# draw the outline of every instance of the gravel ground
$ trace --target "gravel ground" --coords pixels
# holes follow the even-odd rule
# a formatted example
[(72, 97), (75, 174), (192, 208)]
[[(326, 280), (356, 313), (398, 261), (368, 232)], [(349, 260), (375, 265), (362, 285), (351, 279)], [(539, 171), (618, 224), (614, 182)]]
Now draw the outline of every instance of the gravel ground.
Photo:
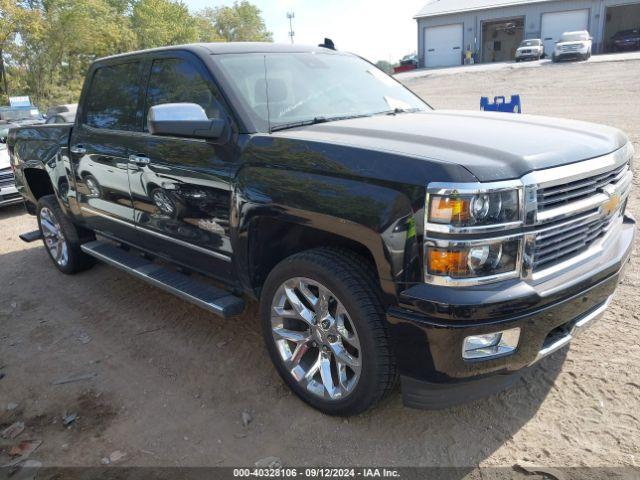
[[(398, 391), (368, 414), (346, 420), (327, 417), (305, 406), (279, 381), (261, 341), (255, 304), (241, 318), (223, 321), (103, 264), (76, 277), (65, 277), (54, 269), (40, 243), (22, 244), (16, 235), (34, 229), (37, 222), (17, 207), (0, 211), (0, 371), (7, 375), (0, 380), (0, 427), (22, 419), (27, 429), (18, 439), (38, 439), (44, 442), (32, 456), (46, 465), (100, 465), (102, 459), (120, 450), (118, 465), (175, 466), (251, 465), (262, 457), (277, 456), (287, 465), (311, 464), (417, 466), (510, 466), (529, 463), (551, 466), (640, 466), (640, 334), (637, 295), (639, 263), (635, 254), (614, 302), (603, 319), (565, 351), (544, 360), (508, 392), (465, 406), (434, 412), (403, 409)], [(546, 65), (539, 68), (469, 73), (407, 80), (408, 85), (438, 108), (478, 109), (480, 95), (521, 93), (525, 113), (567, 117), (609, 124), (627, 131), (640, 153), (640, 60), (628, 62)], [(77, 412), (78, 419), (69, 426), (62, 425), (62, 415)], [(629, 205), (637, 216), (640, 204), (637, 188)], [(56, 385), (57, 381), (84, 374), (85, 380)], [(0, 440), (0, 465), (5, 458), (7, 441)], [(242, 412), (249, 412), (253, 420), (244, 427)]]

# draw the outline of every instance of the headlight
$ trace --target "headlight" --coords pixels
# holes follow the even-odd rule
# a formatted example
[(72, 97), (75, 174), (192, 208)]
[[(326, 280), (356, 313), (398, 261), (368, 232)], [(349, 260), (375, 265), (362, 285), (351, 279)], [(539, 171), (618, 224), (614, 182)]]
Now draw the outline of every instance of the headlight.
[(433, 183), (429, 185), (426, 203), (424, 254), (425, 280), (430, 283), (454, 286), (488, 282), (517, 276), (520, 270), (521, 232), (515, 231), (523, 225), (522, 184), (519, 180), (486, 184), (454, 184)]
[(426, 249), (427, 263), (427, 275), (446, 277), (452, 279), (466, 279), (480, 277), (490, 277), (516, 271), (520, 245), (520, 241), (516, 239), (504, 241), (491, 241), (468, 244), (458, 244), (453, 242), (446, 246), (427, 245)]
[(517, 189), (503, 192), (487, 193), (480, 193), (473, 195), (430, 195), (429, 222), (460, 227), (479, 226), (515, 222), (519, 220), (520, 212)]

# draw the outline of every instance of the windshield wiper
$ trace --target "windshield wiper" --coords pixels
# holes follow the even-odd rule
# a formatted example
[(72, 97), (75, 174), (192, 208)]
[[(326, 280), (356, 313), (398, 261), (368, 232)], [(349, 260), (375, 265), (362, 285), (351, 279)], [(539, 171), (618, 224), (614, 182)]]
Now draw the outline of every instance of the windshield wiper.
[(327, 122), (328, 120), (324, 117), (314, 117), (313, 119), (295, 122), (285, 123), (286, 124), (281, 124), (271, 127), (272, 132), (284, 130), (299, 127), (313, 125)]
[(390, 110), (381, 112), (377, 115), (382, 115), (384, 114), (389, 115), (393, 115), (407, 113), (414, 113), (420, 111), (424, 111), (420, 108), (416, 107), (412, 108), (408, 108), (404, 109), (402, 108), (397, 108)]
[(322, 116), (314, 117), (313, 119), (300, 121), (277, 125), (271, 128), (271, 132), (279, 131), (298, 127), (314, 125), (324, 123), (350, 119), (368, 117), (373, 116), (370, 114), (359, 114), (355, 115), (348, 115), (329, 117)]

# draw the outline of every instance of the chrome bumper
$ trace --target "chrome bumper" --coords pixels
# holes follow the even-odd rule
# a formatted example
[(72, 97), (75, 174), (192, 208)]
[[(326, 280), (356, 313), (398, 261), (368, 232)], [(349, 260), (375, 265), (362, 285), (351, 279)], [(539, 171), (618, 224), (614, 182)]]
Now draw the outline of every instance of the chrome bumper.
[[(15, 186), (11, 185), (11, 186), (0, 187), (0, 207), (16, 204), (22, 203), (22, 196), (18, 195), (18, 191)], [(10, 198), (5, 198), (10, 195)]]

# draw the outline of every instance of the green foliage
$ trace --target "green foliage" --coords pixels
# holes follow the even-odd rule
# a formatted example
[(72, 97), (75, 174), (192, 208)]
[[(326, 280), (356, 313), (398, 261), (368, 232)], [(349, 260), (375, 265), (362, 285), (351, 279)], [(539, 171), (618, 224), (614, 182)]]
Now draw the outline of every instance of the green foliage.
[(379, 60), (381, 61), (376, 62), (376, 66), (381, 70), (388, 74), (392, 74), (393, 72), (394, 67), (390, 62), (383, 60)]
[(272, 41), (272, 33), (267, 30), (259, 9), (247, 1), (243, 0), (240, 3), (236, 2), (230, 7), (226, 6), (213, 8), (205, 8), (197, 14), (201, 27), (205, 27), (201, 32), (201, 39), (203, 34), (212, 36), (208, 38), (219, 39), (214, 41), (226, 41), (230, 42), (239, 41)]
[(259, 9), (246, 0), (229, 7), (208, 8), (192, 16), (185, 4), (176, 0), (0, 0), (0, 104), (6, 104), (8, 95), (29, 95), (41, 109), (60, 103), (72, 103), (78, 100), (86, 71), (91, 62), (100, 57), (140, 49), (196, 42), (243, 41), (271, 41), (272, 35), (267, 31)]
[(152, 48), (169, 45), (192, 43), (196, 41), (198, 36), (197, 24), (195, 20), (190, 14), (186, 5), (181, 2), (175, 2), (168, 0), (140, 0), (134, 5), (131, 20), (132, 26), (136, 34), (139, 48)]

